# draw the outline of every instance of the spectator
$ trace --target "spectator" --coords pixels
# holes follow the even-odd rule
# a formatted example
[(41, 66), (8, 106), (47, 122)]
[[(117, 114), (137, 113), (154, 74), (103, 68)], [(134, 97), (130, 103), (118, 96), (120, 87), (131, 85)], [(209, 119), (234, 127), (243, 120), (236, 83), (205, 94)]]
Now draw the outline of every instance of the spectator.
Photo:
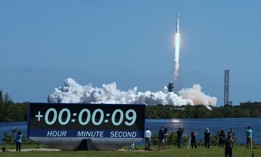
[(151, 140), (150, 142), (151, 136), (151, 132), (147, 126), (147, 128), (145, 132), (145, 136), (144, 134), (145, 138), (145, 150), (150, 150), (150, 146)]
[(21, 131), (18, 131), (18, 132), (16, 136), (16, 151), (21, 151), (22, 138), (22, 134)]
[(252, 148), (252, 135), (253, 133), (249, 125), (248, 128), (246, 131), (246, 136), (247, 144), (247, 148), (253, 149)]
[(208, 128), (207, 127), (204, 133), (205, 147), (205, 148), (209, 148), (210, 144), (210, 132)]
[(182, 135), (184, 132), (185, 131), (184, 128), (179, 128), (177, 132), (177, 148), (181, 148), (182, 146)]
[(235, 136), (235, 132), (232, 127), (231, 129), (230, 127), (230, 131), (228, 133), (229, 135), (232, 139), (233, 143), (232, 144), (233, 149), (234, 147), (234, 142)]
[(197, 148), (196, 140), (197, 132), (198, 131), (193, 130), (191, 133), (191, 145), (193, 149), (194, 147)]
[[(222, 129), (219, 134), (219, 147), (225, 148), (224, 147), (226, 139), (226, 136), (224, 131)], [(229, 136), (229, 135), (228, 134), (228, 136)]]
[(159, 131), (159, 141), (158, 150), (163, 149), (163, 145), (164, 135), (164, 128), (163, 125)]
[(225, 141), (225, 157), (232, 157), (233, 143), (233, 141), (229, 134), (228, 133), (227, 139)]
[(168, 133), (168, 129), (166, 128), (164, 128), (164, 144), (167, 145), (168, 143), (168, 138), (169, 134)]

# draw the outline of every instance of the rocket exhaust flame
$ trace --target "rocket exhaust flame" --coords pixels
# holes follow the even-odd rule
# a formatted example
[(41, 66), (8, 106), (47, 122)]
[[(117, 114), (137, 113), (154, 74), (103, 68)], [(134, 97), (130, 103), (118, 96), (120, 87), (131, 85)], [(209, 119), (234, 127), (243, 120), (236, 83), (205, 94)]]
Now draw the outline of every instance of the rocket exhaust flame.
[(180, 35), (181, 34), (177, 33), (175, 35), (175, 65), (174, 80), (176, 81), (178, 79), (179, 71), (180, 64), (179, 63), (180, 49)]
[(176, 29), (175, 37), (174, 41), (175, 41), (174, 45), (175, 43), (175, 59), (174, 57), (175, 63), (175, 67), (174, 78), (175, 82), (178, 78), (180, 65), (179, 63), (180, 49), (180, 40), (179, 25), (179, 13), (177, 13)]

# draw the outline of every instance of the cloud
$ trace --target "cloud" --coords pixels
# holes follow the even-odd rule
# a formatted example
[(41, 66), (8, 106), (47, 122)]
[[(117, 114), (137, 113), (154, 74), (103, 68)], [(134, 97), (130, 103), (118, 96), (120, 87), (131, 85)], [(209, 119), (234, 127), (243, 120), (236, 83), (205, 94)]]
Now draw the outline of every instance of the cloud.
[(203, 92), (201, 90), (201, 86), (198, 84), (194, 84), (192, 88), (187, 88), (183, 89), (178, 92), (180, 96), (184, 99), (188, 99), (192, 100), (195, 105), (208, 105), (215, 106), (217, 101), (217, 98), (216, 97), (212, 97), (208, 95), (207, 95)]

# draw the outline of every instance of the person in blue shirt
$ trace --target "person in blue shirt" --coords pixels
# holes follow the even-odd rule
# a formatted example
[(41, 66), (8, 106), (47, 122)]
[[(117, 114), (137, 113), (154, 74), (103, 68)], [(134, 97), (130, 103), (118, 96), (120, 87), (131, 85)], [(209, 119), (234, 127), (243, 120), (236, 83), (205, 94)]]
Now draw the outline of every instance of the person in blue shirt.
[(16, 136), (16, 151), (21, 151), (22, 138), (22, 134), (21, 131), (18, 131), (18, 132)]
[(247, 147), (248, 148), (252, 149), (252, 135), (253, 133), (250, 127), (249, 125), (246, 131)]
[(158, 150), (163, 149), (163, 145), (164, 135), (165, 131), (164, 133), (164, 128), (163, 125), (159, 131), (159, 141)]

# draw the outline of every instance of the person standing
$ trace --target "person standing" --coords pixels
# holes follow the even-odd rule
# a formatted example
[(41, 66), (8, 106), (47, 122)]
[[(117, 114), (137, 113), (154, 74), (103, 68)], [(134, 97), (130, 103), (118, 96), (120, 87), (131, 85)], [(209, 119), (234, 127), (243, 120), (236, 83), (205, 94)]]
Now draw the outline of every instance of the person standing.
[(158, 150), (163, 149), (163, 143), (165, 131), (164, 133), (164, 128), (163, 125), (159, 131), (159, 141)]
[(179, 128), (177, 132), (177, 148), (181, 148), (182, 146), (182, 135), (184, 132), (184, 128)]
[(198, 131), (193, 130), (191, 133), (191, 145), (193, 149), (194, 147), (197, 148), (196, 140), (197, 132)]
[(233, 149), (234, 147), (234, 142), (235, 136), (235, 132), (233, 128), (230, 128), (230, 131), (228, 133), (232, 139), (233, 143), (232, 144)]
[(232, 157), (233, 144), (233, 140), (229, 134), (228, 133), (227, 138), (225, 141), (225, 157)]
[(164, 128), (164, 145), (168, 145), (168, 136), (169, 136), (168, 132), (168, 128)]
[(22, 134), (21, 131), (18, 131), (18, 132), (16, 136), (16, 151), (21, 151), (22, 138)]
[(151, 136), (151, 132), (147, 126), (147, 128), (145, 132), (145, 136), (144, 134), (145, 138), (145, 150), (150, 150), (150, 144), (151, 140), (150, 142)]
[(252, 136), (253, 132), (250, 127), (249, 125), (246, 131), (246, 136), (247, 144), (247, 148), (253, 149), (252, 148)]
[(209, 148), (210, 144), (210, 132), (208, 128), (207, 127), (204, 133), (205, 147), (205, 148)]
[[(219, 147), (225, 148), (224, 147), (226, 139), (226, 136), (224, 131), (222, 129), (219, 134)], [(228, 133), (228, 135), (229, 135), (229, 134)]]

